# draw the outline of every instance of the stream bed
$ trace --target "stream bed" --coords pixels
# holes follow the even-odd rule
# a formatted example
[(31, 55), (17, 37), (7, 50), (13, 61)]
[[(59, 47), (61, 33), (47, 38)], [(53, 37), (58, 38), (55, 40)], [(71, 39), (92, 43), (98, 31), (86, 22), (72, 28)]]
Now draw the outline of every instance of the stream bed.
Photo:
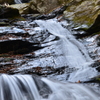
[[(92, 78), (99, 75), (99, 71), (96, 69), (99, 69), (99, 46), (98, 48), (95, 42), (94, 44), (95, 37), (86, 38), (82, 39), (78, 39), (72, 34), (76, 33), (70, 29), (66, 28), (70, 25), (69, 24), (66, 20), (58, 18), (55, 17), (55, 18), (43, 20), (43, 19), (27, 21), (19, 21), (15, 22), (10, 26), (5, 27), (5, 26), (0, 27), (0, 74), (1, 72), (0, 81), (1, 85), (0, 86), (0, 100), (7, 100), (6, 96), (7, 97), (11, 100), (91, 100), (100, 100), (99, 91), (99, 85), (97, 84), (90, 84), (88, 87), (88, 84), (85, 86), (80, 83), (82, 83), (86, 81), (88, 81)], [(98, 50), (98, 57), (96, 56), (94, 52), (94, 48)], [(94, 90), (89, 89), (90, 86)], [(5, 73), (7, 74), (2, 74)], [(8, 74), (10, 75), (5, 75)], [(42, 78), (45, 77), (47, 78)], [(97, 92), (99, 93), (94, 93)]]

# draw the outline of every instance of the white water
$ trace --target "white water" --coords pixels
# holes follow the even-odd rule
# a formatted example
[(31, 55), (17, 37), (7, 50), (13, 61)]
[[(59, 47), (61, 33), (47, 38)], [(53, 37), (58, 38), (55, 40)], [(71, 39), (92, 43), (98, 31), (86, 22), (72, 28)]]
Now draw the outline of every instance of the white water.
[[(52, 34), (59, 37), (61, 42), (60, 43), (62, 46), (63, 47), (58, 49), (61, 49), (66, 59), (67, 65), (71, 68), (77, 68), (78, 70), (72, 73), (69, 78), (68, 81), (72, 81), (75, 82), (79, 80), (85, 81), (86, 80), (97, 75), (97, 71), (93, 68), (89, 67), (89, 65), (93, 63), (93, 60), (90, 58), (88, 53), (86, 49), (82, 43), (75, 39), (75, 38), (67, 29), (62, 26), (63, 24), (66, 25), (67, 25), (66, 22), (61, 23), (56, 20), (58, 19), (52, 19), (48, 20), (37, 20), (35, 21), (39, 26), (42, 30), (47, 30)], [(91, 74), (92, 72), (92, 76)]]
[(22, 3), (22, 1), (20, 0), (14, 0), (15, 3), (18, 4)]
[[(45, 78), (40, 78), (36, 77), (32, 78), (34, 77), (27, 75), (15, 75), (11, 76), (3, 74), (3, 75), (0, 76), (0, 100), (100, 100), (99, 95), (95, 94), (93, 91), (86, 87), (78, 84), (66, 83), (67, 84), (59, 83), (54, 81), (54, 82)], [(40, 95), (40, 91), (42, 94), (44, 95)]]
[(92, 61), (92, 60), (89, 56), (83, 44), (82, 44), (73, 37), (75, 36), (71, 35), (71, 34), (68, 30), (62, 27), (61, 24), (54, 19), (55, 20), (45, 20), (47, 21), (39, 20), (35, 21), (40, 27), (45, 29), (46, 30), (47, 30), (52, 34), (56, 36), (60, 37), (62, 46), (61, 50), (62, 49), (64, 54), (66, 57), (66, 62), (68, 62), (68, 64), (70, 67), (74, 67), (79, 68), (82, 66), (83, 66), (87, 63)]
[[(0, 77), (0, 100), (100, 100), (100, 96), (87, 87), (84, 86), (79, 84), (67, 83), (62, 83), (54, 81), (44, 78), (33, 77), (28, 75), (13, 75), (9, 76), (9, 75), (2, 74)], [(69, 81), (77, 81), (81, 79), (84, 80), (97, 74), (95, 69), (88, 66), (89, 64), (93, 62), (91, 58), (89, 56), (83, 44), (76, 40), (75, 38), (66, 28), (62, 27), (62, 24), (64, 24), (56, 21), (58, 20), (55, 19), (51, 20), (45, 20), (47, 21), (36, 20), (35, 22), (39, 25), (40, 29), (45, 30), (47, 30), (52, 34), (59, 37), (60, 38), (60, 42), (57, 42), (61, 44), (62, 48), (58, 48), (61, 49), (66, 59), (64, 60), (66, 61), (68, 66), (72, 68), (74, 67), (78, 69), (78, 70), (72, 73), (69, 78)]]

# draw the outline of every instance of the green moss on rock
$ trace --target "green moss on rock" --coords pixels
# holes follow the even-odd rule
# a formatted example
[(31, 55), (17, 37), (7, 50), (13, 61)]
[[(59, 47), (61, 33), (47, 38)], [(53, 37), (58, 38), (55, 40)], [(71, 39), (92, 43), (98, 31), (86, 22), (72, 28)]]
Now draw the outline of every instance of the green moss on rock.
[(73, 21), (75, 25), (74, 27), (79, 27), (80, 26), (87, 25), (87, 30), (91, 25), (92, 27), (92, 25), (97, 17), (100, 13), (100, 8), (99, 3), (100, 5), (99, 0), (90, 0), (92, 1), (86, 0), (82, 0), (78, 1), (76, 4), (76, 2), (69, 6), (64, 13), (64, 17), (69, 19)]

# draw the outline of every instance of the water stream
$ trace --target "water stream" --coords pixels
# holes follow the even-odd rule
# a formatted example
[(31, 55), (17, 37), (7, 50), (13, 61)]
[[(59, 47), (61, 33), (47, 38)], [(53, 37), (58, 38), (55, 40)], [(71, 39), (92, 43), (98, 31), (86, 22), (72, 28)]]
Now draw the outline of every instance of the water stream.
[(15, 0), (13, 1), (17, 4), (21, 4), (22, 2), (22, 0)]
[(14, 0), (15, 3), (17, 4), (26, 3), (27, 3), (31, 0)]
[[(9, 75), (1, 74), (0, 77), (0, 100), (100, 100), (100, 98), (99, 94), (95, 93), (94, 91), (87, 87), (79, 84), (68, 83), (64, 83), (52, 80), (45, 78), (35, 76), (27, 75)], [(76, 68), (77, 70), (71, 73), (70, 74), (68, 80), (68, 81), (75, 82), (80, 80), (84, 81), (88, 79), (97, 75), (97, 70), (96, 72), (95, 68), (91, 68), (89, 65), (93, 63), (94, 61), (90, 58), (88, 53), (84, 45), (73, 36), (70, 31), (63, 26), (67, 24), (66, 23), (65, 21), (61, 22), (58, 22), (57, 19), (51, 19), (49, 20), (36, 20), (32, 23), (36, 23), (38, 26), (37, 28), (36, 26), (33, 33), (39, 29), (42, 30), (48, 31), (51, 34), (55, 36), (60, 38), (59, 41), (56, 41), (58, 45), (59, 43), (61, 47), (56, 49), (60, 49), (64, 57), (64, 63), (62, 59), (61, 61), (62, 61), (61, 65), (63, 63), (70, 68)], [(46, 66), (46, 60), (45, 63), (41, 61), (37, 61), (37, 65), (38, 67), (41, 62)], [(32, 67), (36, 64), (33, 62), (36, 60), (34, 60), (30, 62)], [(16, 3), (21, 3), (21, 1), (19, 0), (15, 0)], [(21, 70), (22, 65), (19, 69), (20, 70)], [(28, 66), (26, 66), (27, 68), (28, 70)], [(22, 68), (23, 70), (24, 68), (24, 67)]]
[[(69, 68), (74, 68), (78, 69), (77, 71), (73, 72), (70, 76), (68, 80), (72, 82), (75, 82), (79, 80), (85, 81), (86, 80), (97, 75), (97, 70), (96, 72), (95, 68), (92, 68), (88, 66), (94, 62), (91, 58), (90, 58), (88, 53), (85, 47), (80, 41), (76, 40), (76, 38), (72, 35), (70, 31), (67, 31), (69, 30), (63, 27), (63, 26), (68, 24), (64, 21), (62, 22), (58, 22), (57, 19), (51, 19), (49, 20), (44, 21), (42, 20), (36, 20), (35, 22), (39, 25), (41, 29), (47, 30), (52, 34), (59, 37), (60, 38), (60, 42), (58, 44), (62, 45), (61, 46), (59, 49), (62, 51), (64, 56), (65, 56), (65, 60), (63, 60), (67, 62), (67, 65), (65, 65), (71, 67)], [(92, 72), (92, 76), (91, 74)]]
[(77, 84), (69, 83), (65, 83), (67, 84), (63, 83), (57, 82), (44, 78), (33, 77), (29, 75), (15, 75), (11, 76), (3, 74), (0, 77), (0, 100), (100, 100), (99, 95), (99, 94), (94, 93), (92, 90), (87, 87)]

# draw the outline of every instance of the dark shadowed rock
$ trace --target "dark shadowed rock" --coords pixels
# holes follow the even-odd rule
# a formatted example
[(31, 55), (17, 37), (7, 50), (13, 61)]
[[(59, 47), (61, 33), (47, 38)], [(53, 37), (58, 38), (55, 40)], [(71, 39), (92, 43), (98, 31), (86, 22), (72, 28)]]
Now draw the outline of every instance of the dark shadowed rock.
[[(40, 49), (42, 47), (36, 46), (35, 47), (33, 43), (29, 43), (28, 41), (16, 40), (7, 40), (9, 41), (4, 41), (0, 42), (0, 53), (5, 53), (9, 52), (13, 54), (23, 54), (28, 53), (32, 51)], [(35, 45), (36, 45), (36, 44), (35, 43)]]
[(90, 35), (94, 33), (100, 32), (100, 16), (99, 14), (94, 23), (87, 31)]
[(100, 46), (100, 35), (98, 35), (96, 39), (97, 45)]
[(10, 4), (14, 3), (14, 0), (0, 0), (0, 4), (2, 4), (6, 3)]
[(20, 16), (18, 9), (12, 8), (5, 6), (0, 5), (0, 18), (11, 18)]

